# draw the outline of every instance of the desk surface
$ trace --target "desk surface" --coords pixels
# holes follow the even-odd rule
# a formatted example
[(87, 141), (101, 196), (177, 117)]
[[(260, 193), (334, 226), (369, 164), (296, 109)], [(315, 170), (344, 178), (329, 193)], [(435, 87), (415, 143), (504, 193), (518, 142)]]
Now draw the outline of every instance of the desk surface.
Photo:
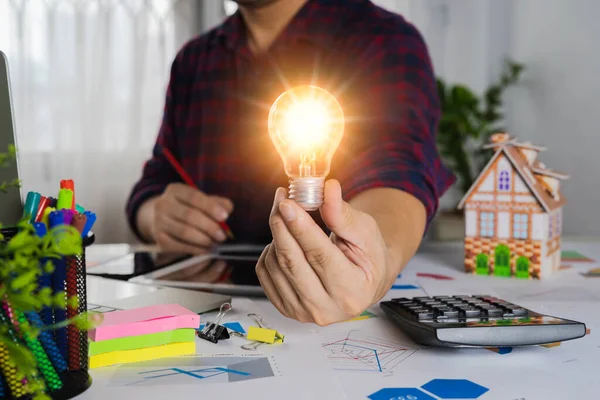
[[(182, 398), (240, 397), (251, 398), (323, 398), (421, 400), (453, 398), (504, 399), (595, 399), (600, 397), (600, 381), (593, 372), (600, 362), (600, 278), (584, 277), (587, 270), (600, 267), (600, 242), (566, 242), (562, 250), (576, 251), (590, 260), (584, 261), (564, 261), (565, 268), (549, 279), (542, 281), (518, 281), (510, 279), (467, 275), (462, 271), (462, 246), (458, 243), (427, 244), (408, 265), (384, 299), (426, 295), (491, 293), (540, 312), (585, 322), (591, 332), (584, 338), (551, 346), (493, 349), (435, 349), (416, 345), (386, 319), (377, 305), (369, 309), (364, 318), (322, 328), (312, 324), (301, 324), (284, 318), (264, 299), (234, 298), (232, 310), (224, 321), (239, 322), (245, 328), (254, 323), (247, 318), (249, 312), (259, 313), (272, 326), (286, 334), (286, 343), (278, 346), (263, 346), (255, 353), (239, 350), (245, 339), (233, 338), (217, 345), (197, 339), (197, 353), (203, 356), (145, 363), (138, 366), (110, 367), (91, 371), (95, 383), (81, 398), (93, 399), (134, 397), (163, 399), (167, 396)], [(224, 367), (241, 360), (255, 363), (246, 381), (232, 383), (222, 376)], [(169, 370), (158, 378), (150, 379), (148, 374)], [(191, 360), (205, 360), (202, 369)], [(271, 368), (257, 367), (268, 359)], [(251, 379), (254, 373), (272, 378)], [(215, 314), (201, 316), (203, 321), (211, 320)]]

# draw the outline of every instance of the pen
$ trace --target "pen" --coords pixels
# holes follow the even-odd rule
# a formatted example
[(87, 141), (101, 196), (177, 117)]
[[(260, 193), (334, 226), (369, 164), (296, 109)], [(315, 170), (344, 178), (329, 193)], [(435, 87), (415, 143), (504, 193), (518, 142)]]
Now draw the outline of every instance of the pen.
[(23, 217), (29, 221), (29, 222), (33, 222), (35, 218), (41, 198), (40, 194), (36, 192), (28, 192), (25, 203), (23, 213)]
[[(48, 258), (44, 258), (40, 260), (41, 267), (41, 271), (38, 280), (39, 285), (40, 289), (48, 288), (52, 288), (51, 279), (51, 274), (45, 271), (45, 266), (49, 260)], [(43, 321), (44, 325), (51, 325), (53, 322), (53, 311), (51, 307), (45, 306), (40, 310), (40, 316)], [(47, 226), (42, 222), (34, 222), (34, 228), (38, 237), (43, 238), (47, 233)]]
[[(167, 148), (163, 147), (163, 152), (165, 156), (171, 165), (176, 171), (186, 184), (192, 187), (198, 188), (192, 179), (187, 173), (182, 166), (176, 159), (173, 155)], [(233, 239), (233, 235), (229, 227), (225, 222), (219, 221), (219, 224), (224, 231), (230, 239)]]

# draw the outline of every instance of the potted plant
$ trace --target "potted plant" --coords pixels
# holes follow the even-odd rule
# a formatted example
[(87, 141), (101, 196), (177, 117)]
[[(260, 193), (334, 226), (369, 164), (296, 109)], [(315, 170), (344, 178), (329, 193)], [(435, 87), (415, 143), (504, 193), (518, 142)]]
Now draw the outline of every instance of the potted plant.
[[(64, 225), (50, 229), (46, 235), (39, 237), (31, 223), (24, 220), (16, 226), (0, 230), (0, 371), (3, 385), (2, 398), (21, 397), (14, 394), (25, 394), (30, 399), (70, 398), (67, 380), (63, 374), (55, 380), (48, 379), (48, 357), (44, 333), (48, 334), (57, 329), (72, 327), (84, 332), (92, 326), (85, 312), (56, 324), (46, 325), (33, 323), (32, 318), (49, 309), (73, 307), (78, 308), (78, 296), (67, 297), (64, 291), (54, 292), (51, 288), (40, 286), (40, 275), (51, 274), (54, 268), (53, 260), (71, 256), (76, 256), (82, 253), (82, 235), (74, 228), (68, 225)], [(0, 153), (0, 166), (15, 158), (15, 150), (12, 146), (7, 153)], [(6, 191), (19, 186), (19, 181), (0, 182), (0, 190)], [(60, 373), (55, 372), (55, 378)]]
[(441, 78), (437, 78), (438, 95), (441, 103), (442, 115), (438, 126), (437, 141), (438, 149), (443, 160), (456, 176), (457, 180), (454, 186), (447, 195), (452, 197), (449, 207), (440, 209), (432, 224), (433, 238), (437, 240), (461, 240), (464, 236), (464, 221), (462, 213), (457, 210), (457, 204), (470, 188), (493, 154), (492, 150), (481, 148), (482, 144), (487, 142), (492, 134), (505, 131), (502, 125), (504, 119), (502, 97), (508, 88), (518, 83), (525, 68), (524, 65), (507, 59), (504, 68), (497, 82), (486, 89), (482, 95), (478, 95), (464, 84), (449, 84)]

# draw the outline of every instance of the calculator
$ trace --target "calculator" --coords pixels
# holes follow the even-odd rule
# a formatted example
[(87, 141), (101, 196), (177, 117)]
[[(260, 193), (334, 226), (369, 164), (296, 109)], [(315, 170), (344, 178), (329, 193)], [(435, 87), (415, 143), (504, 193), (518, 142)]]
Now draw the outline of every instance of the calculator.
[(535, 345), (566, 341), (583, 337), (586, 333), (586, 327), (584, 323), (537, 313), (529, 309), (493, 296), (481, 295), (459, 295), (455, 296), (443, 296), (399, 298), (381, 302), (380, 306), (387, 316), (417, 343), (429, 346), (456, 347), (509, 347)]

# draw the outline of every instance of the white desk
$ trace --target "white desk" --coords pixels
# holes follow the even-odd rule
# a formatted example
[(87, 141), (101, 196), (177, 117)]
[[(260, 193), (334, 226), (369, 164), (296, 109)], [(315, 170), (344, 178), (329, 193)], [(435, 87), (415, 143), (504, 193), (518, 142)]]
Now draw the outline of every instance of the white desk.
[[(365, 399), (426, 400), (446, 398), (513, 399), (600, 399), (600, 382), (594, 372), (600, 362), (600, 278), (587, 278), (580, 274), (594, 267), (600, 267), (600, 263), (569, 262), (571, 267), (544, 281), (517, 281), (512, 279), (466, 275), (462, 269), (462, 246), (456, 242), (435, 245), (427, 244), (409, 264), (396, 283), (400, 289), (391, 290), (385, 298), (425, 295), (492, 293), (540, 312), (585, 322), (590, 331), (586, 337), (551, 347), (536, 346), (523, 348), (493, 350), (483, 349), (463, 349), (459, 350), (424, 348), (413, 343), (385, 318), (377, 305), (369, 310), (375, 317), (320, 328), (312, 324), (304, 325), (284, 318), (264, 299), (233, 299), (233, 311), (225, 319), (249, 324), (245, 316), (249, 312), (258, 312), (274, 327), (286, 334), (286, 343), (277, 347), (263, 346), (260, 354), (282, 363), (281, 376), (230, 383), (210, 383), (210, 379), (187, 378), (182, 375), (139, 387), (125, 386), (119, 378), (128, 368), (92, 370), (94, 385), (80, 397), (85, 399), (126, 398), (209, 398), (238, 396), (252, 399), (283, 398), (332, 398)], [(234, 338), (216, 345), (198, 340), (198, 352), (208, 356), (236, 353), (243, 339)], [(563, 250), (576, 250), (593, 259), (600, 260), (600, 242), (568, 242), (563, 245)], [(420, 275), (424, 273), (443, 275), (453, 279), (440, 280)], [(292, 356), (298, 358), (298, 365), (294, 368)], [(212, 316), (202, 316), (206, 322)]]

